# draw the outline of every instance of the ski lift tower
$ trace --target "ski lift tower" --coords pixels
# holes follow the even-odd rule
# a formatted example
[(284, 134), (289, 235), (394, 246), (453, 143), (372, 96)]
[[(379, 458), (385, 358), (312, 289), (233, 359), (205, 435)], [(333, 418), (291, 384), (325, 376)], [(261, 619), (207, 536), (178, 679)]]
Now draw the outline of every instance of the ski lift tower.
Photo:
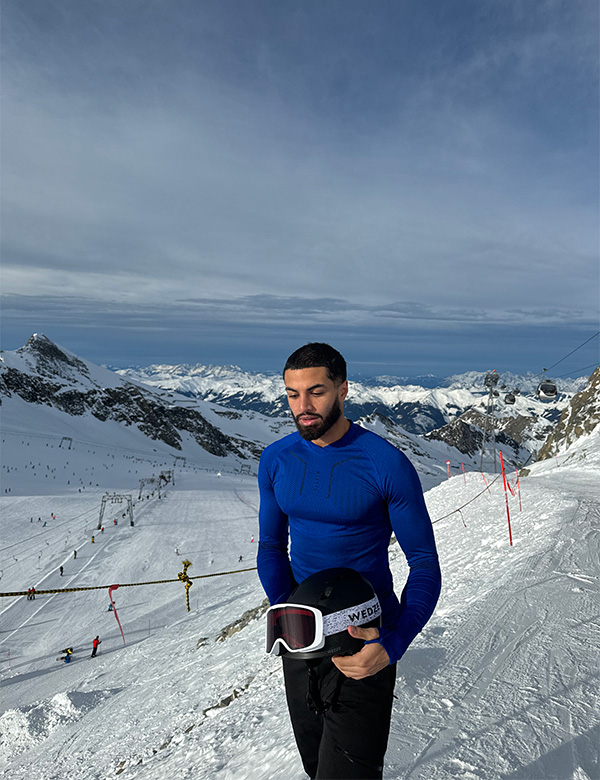
[(107, 503), (121, 503), (125, 502), (127, 505), (126, 511), (129, 516), (130, 523), (133, 524), (133, 508), (131, 495), (125, 495), (111, 494), (106, 493), (102, 498), (102, 500), (97, 530), (101, 530), (102, 527), (102, 523)]
[(174, 470), (170, 469), (171, 470), (164, 470), (160, 472), (159, 479), (159, 486), (164, 480), (165, 485), (170, 483), (174, 485), (175, 484), (174, 477)]
[(488, 393), (486, 415), (486, 422), (483, 433), (481, 453), (480, 470), (483, 471), (483, 460), (485, 449), (485, 444), (488, 432), (491, 432), (491, 436), (494, 456), (494, 474), (497, 470), (496, 453), (496, 441), (495, 436), (494, 413), (495, 399), (500, 395), (496, 388), (500, 378), (495, 369), (486, 374), (484, 381), (485, 386), (488, 388)]

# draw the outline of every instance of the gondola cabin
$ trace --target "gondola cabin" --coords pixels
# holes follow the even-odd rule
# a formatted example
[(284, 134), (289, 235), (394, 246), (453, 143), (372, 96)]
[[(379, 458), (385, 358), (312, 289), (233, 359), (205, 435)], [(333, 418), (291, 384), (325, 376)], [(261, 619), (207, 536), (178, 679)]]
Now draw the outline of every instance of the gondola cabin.
[(515, 396), (513, 393), (509, 392), (510, 393), (507, 393), (504, 399), (505, 403), (509, 405), (511, 405), (515, 404)]
[(542, 380), (539, 385), (536, 394), (539, 400), (546, 401), (552, 401), (556, 400), (557, 396), (557, 388), (555, 383), (549, 380)]

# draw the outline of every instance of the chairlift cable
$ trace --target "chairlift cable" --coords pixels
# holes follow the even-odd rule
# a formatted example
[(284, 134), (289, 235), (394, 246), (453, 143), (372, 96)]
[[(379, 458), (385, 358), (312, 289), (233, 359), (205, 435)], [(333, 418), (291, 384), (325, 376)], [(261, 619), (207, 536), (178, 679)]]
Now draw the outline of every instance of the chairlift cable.
[(600, 331), (598, 331), (585, 341), (569, 353), (547, 369), (544, 369), (544, 372), (549, 371), (557, 365), (573, 354), (590, 341), (594, 338), (600, 335)]
[(598, 362), (589, 365), (585, 367), (580, 368), (570, 372), (564, 375), (560, 375), (556, 378), (560, 378), (571, 377), (578, 372), (586, 370), (590, 368), (594, 368), (598, 367)]

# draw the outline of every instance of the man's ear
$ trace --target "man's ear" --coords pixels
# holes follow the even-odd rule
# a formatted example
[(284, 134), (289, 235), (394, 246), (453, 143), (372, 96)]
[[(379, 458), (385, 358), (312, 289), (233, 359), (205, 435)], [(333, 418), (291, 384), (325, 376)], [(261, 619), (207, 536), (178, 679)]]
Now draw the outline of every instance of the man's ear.
[(348, 393), (348, 381), (346, 380), (342, 382), (339, 388), (340, 398), (342, 402), (344, 401)]

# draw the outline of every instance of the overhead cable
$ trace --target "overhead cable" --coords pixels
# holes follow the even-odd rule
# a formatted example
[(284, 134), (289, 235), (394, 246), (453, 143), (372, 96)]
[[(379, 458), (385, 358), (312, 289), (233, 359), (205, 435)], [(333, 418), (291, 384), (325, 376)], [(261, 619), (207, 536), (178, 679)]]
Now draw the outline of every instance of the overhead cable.
[(600, 335), (600, 331), (598, 331), (585, 341), (569, 353), (547, 369), (543, 369), (546, 371), (549, 371), (557, 365), (573, 354), (590, 341), (599, 335)]
[(580, 368), (570, 372), (568, 374), (562, 375), (557, 376), (556, 378), (560, 378), (571, 377), (575, 374), (581, 371), (584, 371), (591, 368), (595, 368), (598, 367), (598, 362), (589, 365), (585, 367)]

